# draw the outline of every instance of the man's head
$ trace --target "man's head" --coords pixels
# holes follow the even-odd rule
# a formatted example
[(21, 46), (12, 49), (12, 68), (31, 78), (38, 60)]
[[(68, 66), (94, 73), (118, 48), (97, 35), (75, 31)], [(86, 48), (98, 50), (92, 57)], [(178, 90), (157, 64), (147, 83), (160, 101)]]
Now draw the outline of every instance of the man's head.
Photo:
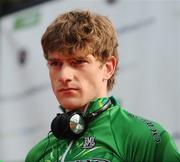
[(74, 110), (76, 109), (83, 110), (90, 101), (96, 98), (103, 97), (107, 97), (107, 91), (111, 89), (114, 83), (114, 77), (117, 66), (118, 59), (117, 48), (117, 39), (115, 31), (110, 21), (106, 17), (95, 14), (88, 11), (83, 11), (75, 10), (63, 14), (56, 18), (54, 22), (48, 27), (46, 31), (42, 37), (42, 44), (44, 55), (48, 62), (49, 72), (50, 77), (53, 90), (56, 97), (59, 103), (67, 110)]
[[(58, 52), (63, 55), (69, 55), (73, 57), (79, 53), (83, 54), (85, 56), (91, 54), (98, 60), (103, 64), (112, 56), (116, 58), (116, 64), (118, 63), (118, 52), (117, 48), (118, 44), (117, 37), (115, 30), (112, 24), (108, 18), (88, 11), (76, 10), (72, 10), (74, 11), (67, 12), (57, 17), (47, 29), (43, 36), (41, 40), (45, 58), (48, 59), (52, 52)], [(111, 90), (114, 84), (115, 78), (115, 73), (117, 69), (116, 65), (114, 73), (107, 81), (107, 91)]]

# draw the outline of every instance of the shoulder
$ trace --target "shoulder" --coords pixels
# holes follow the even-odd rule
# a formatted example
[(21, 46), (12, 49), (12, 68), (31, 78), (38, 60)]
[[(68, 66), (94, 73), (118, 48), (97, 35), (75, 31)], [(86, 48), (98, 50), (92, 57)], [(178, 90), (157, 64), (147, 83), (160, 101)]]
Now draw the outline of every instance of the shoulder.
[(49, 147), (54, 144), (57, 139), (51, 134), (49, 136), (43, 139), (34, 146), (31, 149), (28, 153), (25, 159), (25, 162), (39, 162), (43, 157), (46, 152), (47, 150), (48, 152), (48, 147)]
[(122, 108), (121, 107), (120, 105), (114, 105), (109, 111), (109, 115), (111, 126), (113, 136), (118, 148), (121, 155), (124, 155), (124, 159), (128, 161), (162, 161), (168, 161), (168, 159), (173, 159), (174, 157), (174, 162), (180, 160), (180, 158), (173, 140), (169, 133), (159, 124), (158, 123), (130, 113)]
[(159, 142), (160, 138), (159, 134), (164, 130), (159, 124), (150, 120), (148, 120), (144, 118), (133, 114), (129, 112), (122, 108), (120, 104), (118, 103), (116, 99), (113, 98), (116, 102), (113, 101), (114, 104), (113, 105), (109, 111), (109, 117), (111, 122), (112, 130), (112, 131), (115, 130), (117, 135), (117, 129), (122, 136), (124, 134), (125, 137), (127, 137), (127, 135), (131, 135), (135, 138), (141, 138), (142, 140), (142, 136), (146, 136), (146, 138), (151, 138), (157, 142)]
[(154, 143), (159, 143), (161, 140), (160, 134), (165, 130), (157, 123), (146, 119), (128, 112), (122, 108), (115, 106), (117, 107), (113, 107), (110, 112), (110, 118), (112, 130), (116, 136), (120, 137), (119, 136), (123, 137), (127, 140), (128, 138), (131, 139), (131, 143), (133, 139), (134, 140), (137, 141), (137, 140), (144, 141), (142, 140), (147, 141), (145, 140), (156, 142)]
[(122, 108), (120, 104), (118, 102), (114, 97), (111, 97), (112, 103), (113, 106), (110, 108), (109, 113), (109, 117), (111, 122), (112, 130), (113, 132), (114, 130), (116, 135), (117, 134), (124, 135), (127, 139), (127, 135), (130, 136), (131, 136), (136, 139), (137, 138), (144, 139), (149, 138), (158, 143), (161, 139), (160, 138), (160, 133), (165, 130), (159, 125), (159, 124), (155, 122), (144, 118), (131, 113)]

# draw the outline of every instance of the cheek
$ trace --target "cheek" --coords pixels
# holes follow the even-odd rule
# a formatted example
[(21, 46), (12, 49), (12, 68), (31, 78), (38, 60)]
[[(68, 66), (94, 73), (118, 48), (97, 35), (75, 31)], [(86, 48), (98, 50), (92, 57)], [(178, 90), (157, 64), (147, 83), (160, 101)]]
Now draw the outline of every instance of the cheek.
[(51, 72), (49, 72), (49, 77), (51, 82), (51, 86), (52, 86), (54, 92), (55, 84), (56, 86), (56, 81), (57, 79), (55, 74)]
[(52, 72), (49, 71), (49, 77), (52, 85), (53, 79), (53, 77)]
[(100, 73), (99, 72), (97, 76), (97, 71), (96, 73), (92, 73), (83, 77), (85, 78), (83, 80), (85, 81), (81, 84), (84, 86), (85, 84), (87, 89), (89, 89), (87, 90), (92, 89), (92, 92), (94, 88), (96, 91), (97, 87), (98, 89), (99, 87), (102, 83), (102, 77)]
[(56, 80), (57, 73), (55, 71), (51, 71), (50, 69), (49, 74), (50, 79), (52, 82)]

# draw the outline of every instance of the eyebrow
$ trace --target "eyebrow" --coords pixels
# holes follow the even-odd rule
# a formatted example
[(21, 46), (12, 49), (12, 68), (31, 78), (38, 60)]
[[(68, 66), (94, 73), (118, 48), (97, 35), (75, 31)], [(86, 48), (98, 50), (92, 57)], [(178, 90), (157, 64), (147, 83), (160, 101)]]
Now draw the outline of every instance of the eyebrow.
[[(89, 58), (87, 57), (81, 56), (77, 56), (75, 57), (68, 57), (70, 58), (66, 57), (68, 58), (65, 57), (65, 61), (66, 60), (70, 60), (79, 59), (85, 59), (89, 60)], [(47, 61), (59, 61), (64, 60), (64, 59), (56, 58), (49, 58), (51, 57), (47, 58)]]
[(47, 61), (59, 61), (61, 59), (53, 58), (48, 58)]

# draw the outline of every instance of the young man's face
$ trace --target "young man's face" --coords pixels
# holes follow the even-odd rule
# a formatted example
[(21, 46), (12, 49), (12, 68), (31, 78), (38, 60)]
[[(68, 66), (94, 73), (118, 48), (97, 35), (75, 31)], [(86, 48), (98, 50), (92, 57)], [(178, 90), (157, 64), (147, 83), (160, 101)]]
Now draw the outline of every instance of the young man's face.
[(85, 57), (80, 57), (64, 56), (57, 52), (54, 52), (50, 53), (48, 61), (49, 73), (53, 90), (54, 93), (59, 103), (67, 110), (73, 110), (78, 109), (83, 110), (88, 103), (94, 98), (103, 97), (107, 96), (107, 79), (109, 79), (112, 74), (112, 72), (110, 72), (111, 65), (107, 64), (106, 62), (103, 66), (93, 55), (89, 55)]

